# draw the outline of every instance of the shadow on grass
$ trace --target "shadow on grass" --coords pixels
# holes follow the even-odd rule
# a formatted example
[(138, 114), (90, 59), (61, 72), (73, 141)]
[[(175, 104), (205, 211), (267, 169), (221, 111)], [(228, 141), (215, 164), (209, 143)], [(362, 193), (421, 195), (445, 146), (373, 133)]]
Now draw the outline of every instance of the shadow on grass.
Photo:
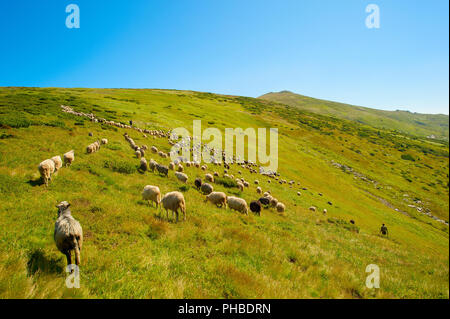
[(46, 274), (55, 273), (60, 273), (64, 271), (64, 269), (59, 263), (59, 259), (50, 258), (44, 254), (42, 250), (36, 249), (29, 253), (28, 258), (27, 267), (27, 271), (28, 275), (33, 275), (37, 272), (46, 273)]
[(30, 180), (25, 183), (27, 183), (33, 187), (38, 186), (40, 186), (44, 184), (41, 179), (41, 178), (37, 179), (30, 179)]

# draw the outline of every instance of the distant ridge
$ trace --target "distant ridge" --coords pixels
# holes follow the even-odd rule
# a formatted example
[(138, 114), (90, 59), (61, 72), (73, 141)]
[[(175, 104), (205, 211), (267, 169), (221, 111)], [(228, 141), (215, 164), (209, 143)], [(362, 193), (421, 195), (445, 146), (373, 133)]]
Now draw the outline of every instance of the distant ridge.
[(435, 139), (449, 141), (449, 116), (442, 114), (423, 114), (400, 110), (392, 111), (387, 111), (324, 100), (314, 98), (294, 93), (288, 90), (284, 90), (279, 92), (271, 92), (258, 97), (262, 99), (282, 103), (306, 111), (354, 121), (374, 127), (384, 129), (397, 130), (408, 134)]

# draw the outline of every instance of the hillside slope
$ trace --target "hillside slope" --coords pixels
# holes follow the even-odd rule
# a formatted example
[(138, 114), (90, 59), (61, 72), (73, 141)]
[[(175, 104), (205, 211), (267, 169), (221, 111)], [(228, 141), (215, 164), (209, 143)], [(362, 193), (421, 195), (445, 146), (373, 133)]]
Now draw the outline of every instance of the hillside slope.
[[(303, 112), (296, 108), (259, 99), (186, 91), (163, 90), (28, 88), (0, 88), (0, 298), (377, 298), (449, 298), (449, 240), (448, 223), (449, 196), (448, 182), (449, 160), (448, 146), (331, 117)], [(192, 120), (201, 119), (203, 128), (215, 127), (222, 131), (228, 127), (279, 128), (279, 172), (282, 179), (297, 181), (292, 188), (232, 164), (229, 173), (251, 182), (242, 193), (230, 183), (214, 184), (215, 190), (242, 197), (248, 202), (257, 198), (255, 181), (286, 205), (286, 212), (281, 214), (272, 209), (263, 209), (261, 216), (245, 215), (208, 204), (192, 184), (196, 177), (204, 177), (205, 172), (195, 167), (185, 167), (189, 180), (187, 185), (180, 183), (171, 171), (167, 178), (152, 172), (138, 172), (139, 161), (122, 134), (126, 132), (139, 144), (154, 145), (165, 152), (171, 150), (167, 139), (147, 136), (133, 130), (114, 127), (62, 112), (61, 105), (117, 122), (127, 123), (131, 119), (140, 128), (169, 130), (175, 127), (192, 128)], [(55, 204), (64, 200), (70, 201), (73, 215), (83, 226), (85, 238), (81, 261), (81, 289), (65, 289), (65, 257), (57, 251), (53, 239), (53, 229), (57, 214)], [(170, 222), (154, 207), (149, 207), (141, 198), (142, 188), (149, 184), (159, 186), (162, 192), (181, 190), (186, 198), (187, 220), (177, 223)], [(48, 188), (40, 183), (37, 167), (42, 160), (64, 153), (75, 149), (75, 161), (71, 167), (60, 169)], [(381, 289), (365, 288), (368, 264), (378, 264), (381, 272)], [(110, 142), (94, 154), (86, 154), (86, 145), (104, 137)], [(383, 222), (389, 227), (390, 237), (379, 236), (379, 228)], [(210, 165), (207, 172), (223, 174), (223, 167)], [(155, 154), (145, 155), (167, 165), (170, 161)], [(307, 208), (313, 205), (319, 209), (315, 214)]]
[(413, 113), (406, 111), (386, 111), (323, 100), (309, 97), (287, 91), (266, 93), (258, 98), (281, 103), (307, 111), (324, 115), (335, 116), (342, 119), (352, 120), (381, 129), (396, 130), (401, 132), (424, 137), (434, 135), (436, 139), (449, 141), (449, 119), (448, 115), (438, 114), (425, 114)]

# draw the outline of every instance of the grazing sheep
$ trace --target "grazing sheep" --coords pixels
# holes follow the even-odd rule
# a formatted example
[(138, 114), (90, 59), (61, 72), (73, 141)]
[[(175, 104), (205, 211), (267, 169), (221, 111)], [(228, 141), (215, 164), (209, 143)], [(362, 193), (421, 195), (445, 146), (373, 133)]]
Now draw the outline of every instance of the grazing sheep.
[(301, 196), (301, 193), (299, 192), (296, 193), (298, 194), (296, 195)]
[(262, 192), (261, 186), (260, 188), (259, 185), (256, 189), (256, 192), (259, 194), (263, 193)]
[(148, 201), (149, 206), (151, 201), (155, 202), (157, 208), (161, 201), (161, 195), (159, 187), (150, 185), (148, 185), (144, 187), (142, 194), (142, 199)]
[(355, 221), (354, 220), (350, 220), (351, 225), (352, 224), (355, 224)]
[(168, 167), (165, 166), (160, 164), (156, 164), (156, 168), (160, 175), (161, 174), (167, 176), (168, 176), (168, 171), (169, 171)]
[(245, 214), (248, 215), (248, 208), (247, 204), (245, 200), (241, 198), (230, 196), (228, 198), (227, 196), (228, 207), (233, 210), (235, 210)]
[(94, 133), (90, 132), (89, 131), (88, 136), (92, 137), (94, 135), (92, 134)]
[(51, 181), (51, 175), (54, 173), (55, 169), (55, 164), (52, 160), (48, 159), (39, 164), (38, 169), (40, 173), (40, 175), (45, 185), (48, 186), (48, 182)]
[(241, 192), (242, 191), (244, 190), (244, 186), (241, 182), (237, 182), (237, 186)]
[(285, 211), (285, 205), (283, 203), (279, 202), (278, 202), (276, 206), (277, 212), (281, 213)]
[(58, 209), (58, 217), (55, 223), (54, 234), (54, 240), (57, 247), (60, 252), (66, 255), (67, 261), (67, 265), (71, 265), (71, 251), (73, 250), (75, 253), (75, 261), (76, 265), (80, 265), (80, 256), (82, 247), (83, 239), (83, 235), (82, 228), (79, 222), (72, 217), (70, 209), (69, 210), (70, 205), (67, 201), (63, 201), (56, 206)]
[(261, 213), (261, 203), (258, 201), (252, 201), (249, 206), (251, 211), (256, 214), (260, 215)]
[(151, 150), (153, 153), (158, 153), (158, 149), (154, 146), (153, 147), (152, 145)]
[(323, 213), (324, 215), (327, 214), (327, 209), (323, 209)]
[(213, 176), (215, 177), (219, 177), (219, 173), (218, 172), (214, 172)]
[(313, 212), (316, 212), (316, 207), (312, 206), (308, 208), (310, 209), (309, 210)]
[(243, 182), (244, 187), (249, 187), (249, 183), (246, 181)]
[(214, 182), (214, 178), (211, 174), (207, 173), (209, 174), (205, 174), (205, 180), (209, 182), (213, 182), (212, 183)]
[(267, 197), (261, 197), (258, 201), (265, 207), (269, 206), (270, 202), (270, 199)]
[(184, 170), (184, 168), (182, 164), (179, 164), (177, 168), (178, 173), (179, 172), (183, 172)]
[(184, 216), (184, 220), (186, 220), (186, 208), (185, 201), (184, 197), (182, 193), (177, 191), (173, 191), (166, 194), (164, 196), (161, 201), (165, 210), (167, 215), (167, 219), (169, 219), (168, 214), (168, 210), (172, 210), (172, 218), (174, 213), (176, 214), (176, 220), (178, 223), (178, 219), (179, 215), (178, 210), (181, 210)]
[(203, 183), (200, 187), (200, 189), (203, 194), (208, 195), (213, 192), (213, 186), (211, 186), (211, 185), (207, 183)]
[(175, 164), (172, 162), (169, 163), (169, 168), (170, 170), (174, 170), (175, 168)]
[(144, 157), (145, 156), (145, 152), (141, 147), (139, 150), (141, 154), (141, 157)]
[(175, 177), (176, 175), (177, 179), (184, 183), (187, 183), (188, 177), (187, 175), (181, 172), (175, 172)]
[(226, 208), (227, 201), (227, 197), (225, 193), (221, 192), (212, 192), (206, 196), (205, 201), (209, 201), (219, 207), (223, 207)]
[(55, 166), (55, 172), (57, 172), (62, 166), (62, 161), (60, 156), (55, 156), (50, 159), (54, 162)]
[(255, 184), (259, 184), (259, 181), (257, 180), (254, 181)]
[(96, 150), (96, 148), (94, 144), (91, 144), (87, 146), (86, 151), (88, 154), (94, 153)]
[(270, 206), (274, 208), (277, 206), (278, 202), (278, 201), (277, 199), (272, 197), (270, 200)]
[(141, 156), (141, 154), (140, 150), (136, 150), (135, 152), (135, 156), (138, 158), (142, 157)]
[(63, 155), (64, 163), (64, 164), (66, 167), (71, 165), (74, 160), (74, 150), (72, 150), (68, 152)]
[(198, 189), (200, 188), (202, 184), (202, 180), (200, 178), (196, 178), (194, 182), (195, 187)]
[(155, 169), (157, 164), (158, 164), (157, 162), (152, 159), (150, 159), (149, 163), (149, 167), (152, 172), (154, 172)]
[(143, 156), (140, 161), (140, 169), (145, 172), (146, 171), (148, 170), (148, 164), (145, 158)]
[(101, 144), (105, 145), (108, 144), (108, 140), (106, 138), (102, 138), (104, 139), (101, 139)]

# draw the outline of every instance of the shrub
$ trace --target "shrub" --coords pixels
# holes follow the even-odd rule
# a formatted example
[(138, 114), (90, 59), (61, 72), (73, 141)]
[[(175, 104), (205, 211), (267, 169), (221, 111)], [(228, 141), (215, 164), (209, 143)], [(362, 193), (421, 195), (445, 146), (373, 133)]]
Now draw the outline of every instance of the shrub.
[(104, 167), (107, 168), (111, 169), (112, 171), (124, 174), (131, 174), (137, 171), (137, 166), (125, 161), (108, 160), (104, 160)]
[(215, 183), (218, 184), (222, 185), (227, 188), (233, 188), (237, 187), (237, 184), (235, 180), (228, 178), (215, 177)]
[(402, 154), (401, 157), (403, 160), (415, 161), (415, 159), (412, 155), (408, 154)]

